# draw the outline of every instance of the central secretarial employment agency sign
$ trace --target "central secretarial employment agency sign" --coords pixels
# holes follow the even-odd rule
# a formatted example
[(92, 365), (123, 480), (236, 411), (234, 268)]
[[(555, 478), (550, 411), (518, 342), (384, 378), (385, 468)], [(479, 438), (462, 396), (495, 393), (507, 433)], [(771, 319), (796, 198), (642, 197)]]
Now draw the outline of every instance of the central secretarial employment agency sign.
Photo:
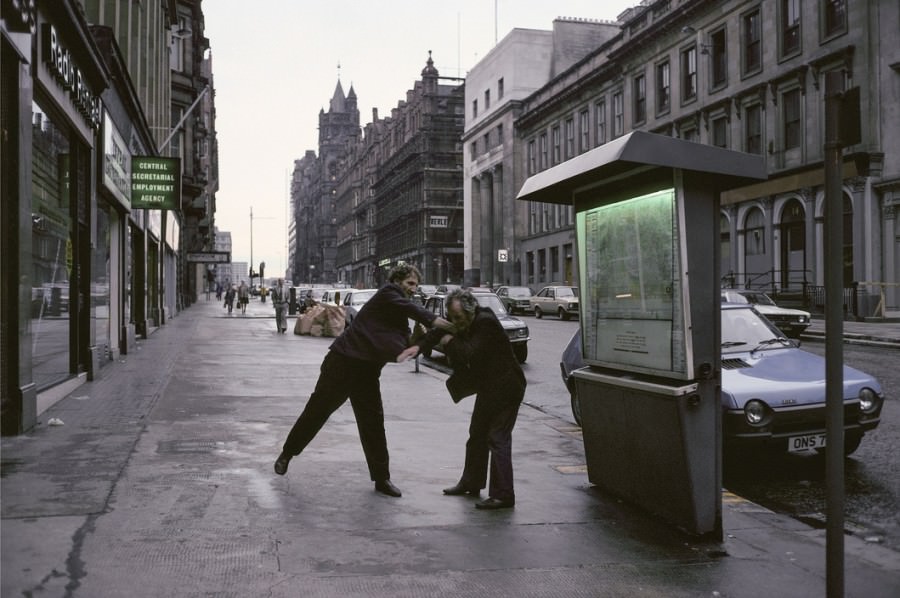
[(179, 158), (150, 157), (146, 156), (133, 156), (131, 161), (132, 169), (131, 183), (132, 209), (139, 208), (165, 210), (174, 210), (179, 209), (181, 200), (181, 166)]

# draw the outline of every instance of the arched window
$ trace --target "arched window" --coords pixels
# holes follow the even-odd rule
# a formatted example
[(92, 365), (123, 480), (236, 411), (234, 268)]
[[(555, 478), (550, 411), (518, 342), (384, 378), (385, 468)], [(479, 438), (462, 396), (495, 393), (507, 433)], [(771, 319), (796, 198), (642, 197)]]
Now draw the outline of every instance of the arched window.
[(746, 255), (761, 255), (766, 253), (765, 240), (765, 233), (764, 217), (762, 211), (758, 208), (752, 208), (747, 214), (745, 222), (745, 233)]

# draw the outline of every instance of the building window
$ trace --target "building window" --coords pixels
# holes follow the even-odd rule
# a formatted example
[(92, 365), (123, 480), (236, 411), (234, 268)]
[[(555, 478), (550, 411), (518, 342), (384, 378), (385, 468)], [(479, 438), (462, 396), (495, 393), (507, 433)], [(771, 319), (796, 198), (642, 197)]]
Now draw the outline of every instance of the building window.
[(484, 110), (487, 111), (490, 107), (490, 89), (486, 89), (484, 93)]
[(827, 38), (847, 31), (847, 21), (846, 0), (822, 0), (824, 37)]
[(565, 144), (565, 158), (568, 159), (572, 158), (575, 154), (575, 127), (573, 118), (570, 118), (565, 121), (565, 136), (566, 140)]
[(724, 86), (727, 82), (728, 65), (727, 54), (726, 31), (724, 27), (710, 34), (710, 47), (706, 50), (711, 56), (711, 84), (714, 89)]
[(552, 137), (552, 164), (555, 165), (561, 163), (561, 132), (559, 126), (554, 126), (551, 131)]
[(470, 152), (472, 161), (473, 160), (477, 157), (478, 154), (477, 149), (477, 142), (473, 141), (470, 146)]
[(497, 86), (498, 90), (497, 97), (498, 100), (502, 99), (504, 95), (504, 80), (505, 79), (501, 78), (498, 81)]
[(548, 141), (546, 133), (542, 133), (539, 138), (540, 162), (540, 169), (543, 170), (547, 168), (549, 164), (548, 161)]
[(765, 239), (764, 218), (761, 210), (757, 208), (753, 208), (748, 215), (746, 220), (745, 239), (746, 251), (747, 255), (761, 255), (765, 254)]
[(472, 101), (472, 113), (474, 119), (478, 116), (478, 103), (477, 99), (476, 99)]
[(760, 70), (762, 65), (762, 36), (760, 10), (758, 9), (744, 15), (742, 19), (743, 47), (743, 74), (746, 75), (754, 73)]
[(644, 73), (635, 77), (633, 81), (633, 93), (634, 109), (633, 122), (635, 125), (643, 123), (646, 119), (646, 79)]
[(529, 176), (535, 174), (537, 171), (537, 164), (536, 162), (537, 158), (536, 153), (537, 149), (535, 140), (529, 140), (527, 148), (527, 171)]
[(779, 26), (781, 34), (781, 56), (787, 56), (792, 55), (801, 51), (800, 10), (800, 0), (780, 0), (779, 15)]
[(613, 114), (614, 118), (613, 129), (613, 138), (618, 137), (624, 134), (624, 111), (623, 94), (620, 90), (613, 95)]
[(745, 130), (745, 152), (753, 154), (760, 155), (763, 153), (762, 146), (762, 110), (760, 104), (754, 104), (746, 107), (745, 112), (744, 124)]
[(726, 117), (722, 116), (712, 120), (711, 124), (712, 134), (712, 145), (717, 147), (726, 148), (728, 147), (727, 140), (727, 127), (728, 123)]
[(595, 141), (597, 147), (606, 143), (607, 134), (606, 129), (606, 109), (605, 100), (600, 100), (595, 103), (596, 140)]
[(483, 143), (484, 151), (486, 154), (489, 150), (491, 146), (490, 145), (490, 137), (489, 133), (485, 133), (483, 136)]
[(589, 110), (585, 109), (580, 112), (579, 118), (580, 128), (580, 142), (579, 153), (585, 153), (590, 147), (590, 133)]
[(799, 148), (801, 144), (802, 127), (801, 126), (801, 96), (799, 88), (784, 93), (782, 97), (783, 113), (784, 145), (784, 150)]
[(699, 141), (697, 128), (692, 124), (681, 129), (680, 134), (681, 138), (688, 141), (697, 142)]
[(497, 143), (502, 146), (504, 142), (504, 134), (503, 125), (502, 123), (497, 126)]
[(682, 102), (687, 102), (695, 99), (697, 95), (697, 60), (696, 47), (692, 46), (681, 51), (681, 96)]
[(670, 62), (667, 60), (656, 66), (656, 88), (657, 114), (667, 113), (670, 108)]

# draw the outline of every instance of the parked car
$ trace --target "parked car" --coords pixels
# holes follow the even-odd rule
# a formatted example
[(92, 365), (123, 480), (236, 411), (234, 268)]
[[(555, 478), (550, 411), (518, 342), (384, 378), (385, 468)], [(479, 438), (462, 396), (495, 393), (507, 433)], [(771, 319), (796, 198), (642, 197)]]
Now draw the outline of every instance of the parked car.
[(416, 291), (413, 296), (413, 299), (424, 305), (426, 300), (431, 296), (437, 292), (437, 286), (429, 284), (419, 284)]
[[(528, 355), (528, 348), (527, 344), (530, 339), (528, 326), (520, 318), (509, 315), (498, 297), (492, 292), (472, 293), (481, 307), (490, 307), (495, 314), (509, 337), (515, 356), (520, 363), (524, 363)], [(439, 316), (447, 319), (445, 301), (447, 296), (437, 293), (426, 301), (425, 308)], [(426, 357), (430, 357), (430, 354), (426, 353)]]
[[(748, 304), (722, 304), (721, 317), (723, 444), (726, 449), (759, 448), (767, 447), (792, 452), (811, 450), (822, 451), (825, 447), (825, 359), (799, 348), (797, 341), (785, 338), (775, 326)], [(843, 367), (844, 425), (844, 451), (847, 456), (857, 449), (865, 433), (878, 427), (884, 396), (880, 383), (870, 375), (848, 366)], [(563, 352), (560, 365), (563, 381), (570, 393), (574, 419), (581, 426), (580, 404), (572, 372), (584, 366), (579, 328)]]
[(535, 295), (529, 298), (529, 302), (536, 318), (541, 318), (546, 314), (553, 314), (558, 315), (560, 319), (568, 320), (573, 316), (577, 317), (579, 313), (578, 287), (566, 286), (548, 286), (543, 288)]
[(445, 295), (450, 293), (451, 291), (456, 290), (461, 288), (461, 285), (455, 284), (441, 284), (443, 285), (438, 285), (435, 291), (435, 294), (440, 294)]
[(526, 286), (501, 286), (496, 290), (496, 294), (501, 300), (508, 312), (513, 315), (517, 313), (524, 313), (534, 311), (529, 300), (534, 294), (532, 290)]
[(767, 318), (787, 336), (793, 338), (799, 338), (802, 333), (810, 324), (810, 313), (805, 311), (780, 307), (764, 292), (754, 290), (722, 289), (722, 301), (737, 303), (748, 303), (754, 306), (758, 312)]
[(340, 305), (344, 294), (349, 289), (335, 288), (323, 290), (321, 298), (318, 302), (336, 305)]
[(378, 289), (347, 289), (343, 295), (342, 305), (344, 309), (346, 325), (349, 325), (362, 307), (369, 299), (377, 293)]

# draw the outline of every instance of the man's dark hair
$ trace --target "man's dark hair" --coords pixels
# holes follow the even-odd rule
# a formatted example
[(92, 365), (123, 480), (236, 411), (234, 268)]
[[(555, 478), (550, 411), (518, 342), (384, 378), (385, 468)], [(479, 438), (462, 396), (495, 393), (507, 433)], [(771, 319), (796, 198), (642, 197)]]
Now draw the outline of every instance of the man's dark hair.
[(420, 271), (413, 265), (404, 263), (396, 266), (391, 269), (388, 279), (392, 283), (398, 283), (406, 279), (411, 275), (415, 275), (418, 281), (421, 282), (422, 278)]
[(463, 311), (470, 315), (474, 314), (478, 306), (477, 300), (469, 290), (463, 289), (457, 289), (450, 292), (445, 299), (445, 305), (448, 310), (453, 301), (458, 301)]

